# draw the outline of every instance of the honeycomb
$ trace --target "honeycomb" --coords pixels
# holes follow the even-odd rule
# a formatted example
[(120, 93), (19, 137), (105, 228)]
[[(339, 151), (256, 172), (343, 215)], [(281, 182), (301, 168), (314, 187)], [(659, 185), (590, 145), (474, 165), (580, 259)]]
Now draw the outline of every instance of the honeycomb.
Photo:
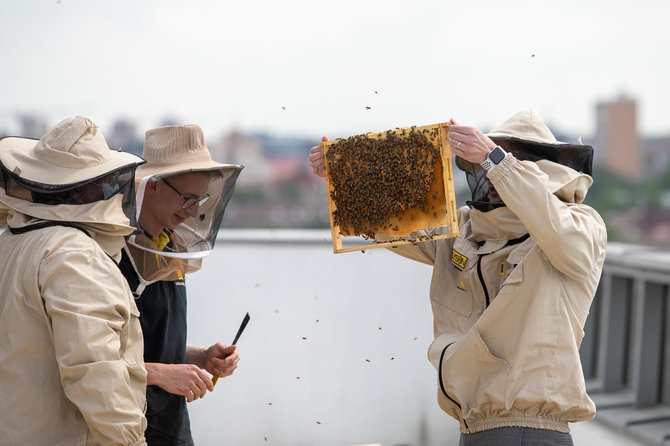
[(370, 133), (322, 143), (328, 186), (328, 196), (333, 234), (338, 237), (357, 236), (373, 240), (382, 233), (386, 240), (404, 241), (409, 234), (419, 230), (447, 225), (448, 221), (455, 222), (455, 205), (451, 167), (451, 155), (447, 144), (448, 122), (424, 127), (411, 127), (378, 133)]

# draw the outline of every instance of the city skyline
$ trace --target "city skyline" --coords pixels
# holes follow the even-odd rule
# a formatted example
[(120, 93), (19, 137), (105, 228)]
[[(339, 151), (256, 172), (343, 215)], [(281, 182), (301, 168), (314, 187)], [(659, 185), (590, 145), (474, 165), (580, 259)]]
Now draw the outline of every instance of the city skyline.
[(670, 11), (670, 4), (651, 0), (637, 2), (573, 1), (536, 3), (525, 0), (497, 2), (491, 0), (462, 3), (437, 1), (393, 2), (347, 0), (334, 5), (295, 0), (283, 2), (144, 1), (87, 2), (83, 0), (11, 2), (0, 2), (0, 55), (8, 68), (0, 72), (0, 129), (11, 131), (16, 114), (41, 114), (51, 125), (68, 115), (83, 114), (109, 129), (117, 119), (130, 119), (140, 130), (157, 126), (165, 118), (201, 124), (207, 135), (219, 135), (234, 130), (290, 135), (339, 137), (398, 127), (442, 122), (453, 119), (489, 129), (520, 109), (533, 108), (559, 132), (590, 136), (595, 130), (595, 104), (625, 96), (638, 100), (638, 132), (645, 135), (670, 134), (670, 88), (665, 80), (670, 76), (670, 32), (663, 22)]

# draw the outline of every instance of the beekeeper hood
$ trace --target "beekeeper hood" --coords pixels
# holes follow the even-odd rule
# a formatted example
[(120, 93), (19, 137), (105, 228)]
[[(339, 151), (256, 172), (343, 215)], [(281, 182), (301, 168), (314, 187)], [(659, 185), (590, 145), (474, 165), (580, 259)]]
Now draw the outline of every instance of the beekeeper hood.
[[(136, 172), (138, 221), (142, 221), (139, 216), (141, 212), (152, 212), (147, 193), (152, 183), (163, 182), (177, 200), (182, 200), (180, 214), (187, 217), (175, 226), (162, 228), (159, 234), (149, 234), (145, 228), (127, 239), (127, 250), (142, 283), (152, 282), (158, 280), (176, 280), (184, 274), (199, 270), (202, 258), (212, 252), (225, 209), (234, 190), (236, 180), (243, 167), (239, 165), (218, 163), (213, 161), (204, 140), (203, 131), (196, 125), (161, 127), (147, 131), (142, 155), (147, 162)], [(195, 174), (192, 179), (206, 177), (206, 193), (196, 197), (184, 193), (174, 186), (174, 177)]]
[[(517, 159), (531, 161), (546, 160), (557, 163), (588, 175), (592, 174), (593, 148), (588, 145), (567, 143), (558, 141), (537, 113), (531, 110), (518, 112), (485, 135), (503, 147), (508, 152), (512, 152)], [(504, 203), (490, 203), (488, 195), (488, 183), (484, 176), (485, 172), (479, 164), (473, 163), (457, 156), (456, 165), (466, 173), (468, 184), (472, 194), (472, 199), (467, 205), (483, 211), (503, 205)]]
[[(124, 237), (134, 231), (135, 207), (134, 179), (135, 168), (144, 161), (138, 156), (128, 153), (110, 150), (99, 128), (86, 117), (72, 117), (62, 121), (38, 140), (18, 137), (5, 137), (0, 140), (0, 224), (15, 230), (46, 221), (62, 224), (74, 224), (89, 231), (110, 256), (120, 252)], [(113, 246), (104, 244), (105, 236)]]

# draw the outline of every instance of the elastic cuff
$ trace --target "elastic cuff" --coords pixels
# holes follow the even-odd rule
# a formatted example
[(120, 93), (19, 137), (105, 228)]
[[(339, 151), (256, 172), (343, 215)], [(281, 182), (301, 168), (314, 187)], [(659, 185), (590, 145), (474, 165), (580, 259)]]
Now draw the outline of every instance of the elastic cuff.
[(497, 182), (501, 180), (512, 167), (516, 164), (517, 160), (514, 155), (508, 152), (504, 159), (497, 165), (495, 167), (488, 170), (486, 175), (494, 186), (495, 186)]
[(511, 427), (524, 427), (538, 429), (544, 429), (567, 433), (571, 433), (567, 422), (546, 418), (527, 416), (509, 416), (505, 417), (496, 417), (473, 420), (466, 420), (471, 433), (475, 433), (498, 428)]

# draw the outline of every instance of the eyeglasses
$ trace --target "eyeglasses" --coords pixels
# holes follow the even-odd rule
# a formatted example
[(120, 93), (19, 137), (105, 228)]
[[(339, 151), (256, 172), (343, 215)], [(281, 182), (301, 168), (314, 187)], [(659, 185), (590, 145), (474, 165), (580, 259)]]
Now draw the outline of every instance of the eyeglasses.
[(182, 209), (188, 209), (195, 205), (202, 206), (210, 197), (209, 193), (200, 198), (187, 198), (173, 186), (168, 182), (164, 179), (161, 180), (178, 194), (184, 201), (181, 205)]

